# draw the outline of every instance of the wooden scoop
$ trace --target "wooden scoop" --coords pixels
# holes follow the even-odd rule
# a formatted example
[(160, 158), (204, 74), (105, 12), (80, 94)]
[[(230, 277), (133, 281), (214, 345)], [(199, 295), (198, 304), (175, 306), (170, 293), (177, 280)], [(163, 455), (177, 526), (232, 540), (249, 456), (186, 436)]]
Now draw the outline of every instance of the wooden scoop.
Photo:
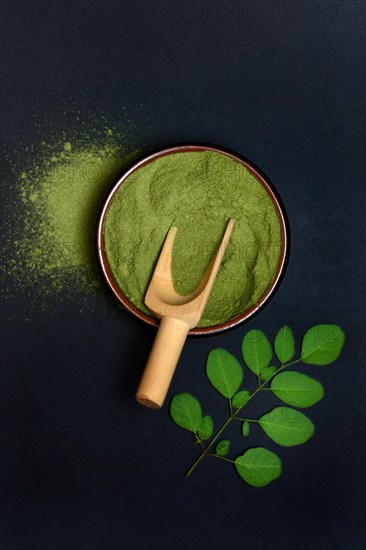
[(169, 230), (148, 288), (145, 298), (145, 304), (153, 313), (161, 319), (158, 332), (137, 391), (136, 398), (139, 403), (151, 408), (161, 408), (169, 387), (184, 344), (189, 330), (198, 324), (203, 314), (218, 272), (235, 223), (235, 219), (230, 219), (228, 223), (221, 243), (201, 282), (194, 292), (186, 296), (181, 296), (174, 290), (171, 269), (172, 250), (177, 228), (173, 227)]

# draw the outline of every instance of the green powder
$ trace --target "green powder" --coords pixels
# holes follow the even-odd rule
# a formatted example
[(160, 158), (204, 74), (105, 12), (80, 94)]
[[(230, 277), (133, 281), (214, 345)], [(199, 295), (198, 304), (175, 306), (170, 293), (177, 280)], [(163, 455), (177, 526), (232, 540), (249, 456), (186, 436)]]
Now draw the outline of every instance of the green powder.
[(2, 252), (7, 284), (6, 293), (25, 291), (32, 300), (35, 307), (44, 309), (43, 300), (45, 296), (57, 296), (57, 301), (70, 298), (74, 300), (85, 290), (96, 288), (100, 280), (95, 254), (95, 221), (103, 196), (116, 177), (136, 153), (127, 153), (124, 139), (109, 127), (102, 130), (93, 129), (81, 136), (72, 131), (66, 132), (52, 144), (44, 142), (30, 163), (19, 173), (13, 190), (12, 201), (7, 204), (7, 219), (5, 223), (5, 244)]
[(221, 240), (229, 218), (236, 218), (236, 223), (224, 258), (203, 317), (199, 325), (203, 327), (218, 324), (235, 317), (257, 303), (270, 285), (277, 271), (281, 246), (280, 222), (272, 200), (257, 179), (241, 164), (222, 154), (211, 152), (186, 152), (173, 154), (157, 159), (129, 176), (117, 192), (107, 212), (104, 229), (107, 256), (114, 275), (123, 292), (138, 309), (149, 312), (144, 304), (144, 296), (168, 229), (174, 224), (178, 228), (173, 251), (172, 271), (175, 288), (180, 294), (185, 295), (193, 291), (200, 281)]

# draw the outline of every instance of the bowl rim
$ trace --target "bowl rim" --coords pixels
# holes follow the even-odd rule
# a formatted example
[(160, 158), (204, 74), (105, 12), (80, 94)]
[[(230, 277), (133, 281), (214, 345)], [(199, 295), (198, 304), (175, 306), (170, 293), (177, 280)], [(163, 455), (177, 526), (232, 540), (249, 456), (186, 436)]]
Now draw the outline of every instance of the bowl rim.
[(288, 262), (290, 242), (289, 224), (287, 214), (281, 199), (271, 180), (251, 161), (245, 157), (227, 148), (211, 144), (195, 142), (188, 142), (175, 144), (157, 149), (136, 159), (123, 170), (114, 181), (107, 191), (102, 203), (97, 219), (96, 232), (96, 244), (98, 264), (106, 282), (121, 305), (136, 317), (149, 325), (158, 327), (159, 323), (158, 319), (138, 309), (124, 294), (114, 277), (109, 265), (105, 247), (103, 228), (106, 215), (115, 194), (126, 179), (137, 170), (161, 157), (176, 153), (213, 151), (225, 155), (242, 164), (259, 182), (264, 188), (270, 197), (276, 209), (281, 228), (281, 251), (276, 273), (271, 283), (258, 302), (239, 315), (222, 323), (206, 327), (197, 327), (190, 330), (188, 334), (196, 336), (211, 335), (229, 330), (253, 317), (268, 303), (278, 289), (285, 273)]

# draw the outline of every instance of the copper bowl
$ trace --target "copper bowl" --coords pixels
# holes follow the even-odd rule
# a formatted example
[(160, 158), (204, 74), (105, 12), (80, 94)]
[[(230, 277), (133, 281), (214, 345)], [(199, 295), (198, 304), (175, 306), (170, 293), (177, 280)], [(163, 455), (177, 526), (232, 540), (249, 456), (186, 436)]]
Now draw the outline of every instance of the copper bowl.
[(202, 144), (179, 144), (158, 150), (134, 162), (122, 173), (111, 187), (107, 194), (100, 211), (97, 223), (97, 257), (103, 274), (113, 293), (124, 308), (149, 325), (158, 326), (159, 322), (156, 318), (137, 309), (126, 297), (121, 290), (110, 269), (105, 249), (103, 226), (108, 208), (116, 192), (126, 179), (137, 170), (160, 157), (175, 153), (211, 151), (226, 155), (242, 164), (259, 182), (263, 186), (270, 197), (276, 209), (281, 227), (281, 251), (276, 274), (271, 284), (257, 303), (236, 317), (222, 323), (208, 327), (194, 328), (189, 331), (189, 335), (209, 335), (227, 330), (247, 320), (260, 310), (273, 295), (279, 284), (286, 268), (289, 248), (289, 233), (287, 220), (283, 206), (269, 179), (262, 172), (249, 161), (236, 153), (221, 147)]

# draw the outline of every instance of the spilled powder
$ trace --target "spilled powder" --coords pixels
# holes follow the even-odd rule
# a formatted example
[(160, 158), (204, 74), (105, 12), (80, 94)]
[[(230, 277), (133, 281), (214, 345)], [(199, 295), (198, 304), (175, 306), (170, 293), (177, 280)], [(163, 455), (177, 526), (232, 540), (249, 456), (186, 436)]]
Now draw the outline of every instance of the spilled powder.
[(112, 272), (123, 292), (138, 309), (150, 313), (144, 304), (144, 296), (168, 229), (174, 224), (178, 229), (173, 250), (172, 271), (175, 288), (182, 296), (192, 292), (198, 285), (221, 240), (229, 218), (235, 218), (236, 222), (228, 247), (202, 319), (199, 325), (203, 327), (221, 323), (237, 316), (258, 302), (270, 285), (277, 271), (281, 246), (280, 222), (274, 204), (261, 184), (243, 165), (222, 154), (210, 151), (177, 153), (162, 157), (139, 169), (128, 177), (116, 193), (107, 213), (104, 229), (106, 251)]
[(2, 252), (2, 262), (7, 281), (11, 281), (12, 290), (26, 292), (37, 307), (41, 307), (45, 296), (56, 296), (57, 300), (74, 298), (77, 292), (95, 288), (100, 282), (94, 248), (95, 221), (103, 195), (120, 172), (137, 155), (122, 144), (110, 127), (102, 132), (98, 131), (90, 138), (71, 135), (52, 144), (43, 143), (41, 149), (22, 171), (13, 173), (13, 202), (6, 207), (7, 218), (5, 222), (4, 244)]

